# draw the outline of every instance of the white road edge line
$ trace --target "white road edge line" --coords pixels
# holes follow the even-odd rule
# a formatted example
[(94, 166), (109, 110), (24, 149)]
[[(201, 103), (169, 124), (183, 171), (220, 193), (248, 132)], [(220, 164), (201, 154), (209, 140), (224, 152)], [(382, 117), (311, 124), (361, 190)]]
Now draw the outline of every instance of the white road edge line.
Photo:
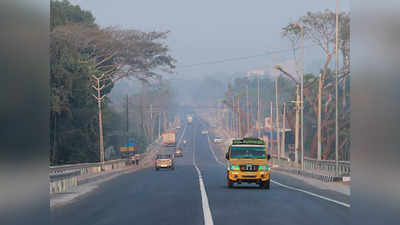
[(271, 179), (271, 182), (277, 184), (279, 186), (292, 190), (298, 191), (315, 197), (328, 201), (332, 202), (345, 207), (350, 207), (350, 204), (349, 204), (332, 199), (307, 191), (297, 188), (282, 184), (278, 182)]
[[(327, 197), (316, 194), (305, 190), (290, 186), (282, 184), (272, 179), (271, 178), (271, 182), (279, 186), (292, 190), (304, 193), (327, 201), (332, 202), (345, 207), (349, 208), (350, 206), (350, 204), (349, 204), (332, 199), (331, 199)], [(224, 166), (224, 164), (217, 158), (213, 149), (211, 145), (209, 137), (208, 138), (208, 139), (210, 150), (214, 156), (217, 163), (218, 163)]]
[(214, 225), (208, 199), (204, 183), (202, 177), (201, 172), (196, 163), (195, 158), (195, 133), (193, 136), (193, 165), (195, 168), (197, 172), (199, 179), (200, 189), (202, 201), (203, 214), (204, 218), (204, 225)]

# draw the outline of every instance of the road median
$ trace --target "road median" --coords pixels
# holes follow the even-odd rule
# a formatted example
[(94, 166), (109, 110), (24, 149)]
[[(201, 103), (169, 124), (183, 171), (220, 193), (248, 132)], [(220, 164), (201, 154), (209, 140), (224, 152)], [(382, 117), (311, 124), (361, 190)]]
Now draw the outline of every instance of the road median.
[(107, 161), (103, 164), (99, 163), (88, 163), (50, 167), (50, 172), (49, 176), (50, 180), (50, 206), (55, 207), (63, 205), (78, 197), (91, 191), (98, 187), (98, 184), (116, 177), (122, 174), (134, 172), (152, 166), (154, 157), (162, 148), (160, 139), (151, 144), (142, 155), (142, 158), (138, 165), (133, 164), (126, 159)]

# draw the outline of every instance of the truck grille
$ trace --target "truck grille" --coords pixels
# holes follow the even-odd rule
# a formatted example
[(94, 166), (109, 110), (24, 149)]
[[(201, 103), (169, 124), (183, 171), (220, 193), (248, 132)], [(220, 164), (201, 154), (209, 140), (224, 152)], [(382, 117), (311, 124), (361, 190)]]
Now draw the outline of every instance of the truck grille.
[(240, 165), (240, 170), (243, 171), (253, 171), (253, 172), (258, 170), (258, 165)]

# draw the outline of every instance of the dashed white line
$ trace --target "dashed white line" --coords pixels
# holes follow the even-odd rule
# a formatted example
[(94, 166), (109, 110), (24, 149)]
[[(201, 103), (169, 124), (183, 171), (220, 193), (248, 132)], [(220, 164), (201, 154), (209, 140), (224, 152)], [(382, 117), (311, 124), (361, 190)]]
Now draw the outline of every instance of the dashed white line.
[(207, 135), (209, 147), (210, 147), (210, 150), (214, 157), (214, 158), (216, 161), (217, 162), (222, 165), (223, 165), (225, 164), (221, 162), (217, 157), (214, 150), (213, 150), (209, 136)]
[(187, 125), (186, 123), (185, 126), (183, 130), (182, 135), (181, 134), (179, 141), (178, 139), (177, 147), (179, 147), (182, 139), (184, 136)]
[(201, 172), (196, 163), (195, 156), (195, 135), (193, 135), (193, 164), (195, 168), (199, 178), (200, 189), (202, 201), (203, 214), (204, 218), (204, 224), (207, 225), (214, 225), (208, 199), (204, 183), (202, 177)]
[[(283, 184), (280, 183), (272, 179), (271, 178), (271, 182), (279, 186), (292, 190), (296, 191), (322, 199), (327, 201), (332, 202), (345, 207), (349, 208), (350, 206), (351, 205), (340, 201), (339, 201), (323, 196), (307, 191), (299, 188), (293, 187)], [(217, 158), (215, 153), (211, 145), (210, 140), (208, 137), (208, 141), (210, 149), (210, 150), (214, 156), (216, 162), (224, 166), (224, 164)]]

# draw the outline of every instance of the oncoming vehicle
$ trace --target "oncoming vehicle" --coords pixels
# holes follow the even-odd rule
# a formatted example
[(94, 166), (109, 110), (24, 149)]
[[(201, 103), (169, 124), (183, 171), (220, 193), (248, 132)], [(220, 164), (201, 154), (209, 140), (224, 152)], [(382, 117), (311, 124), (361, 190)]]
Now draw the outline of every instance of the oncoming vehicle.
[(208, 131), (207, 130), (204, 130), (200, 133), (204, 135), (208, 134)]
[(157, 154), (155, 162), (155, 169), (158, 170), (161, 168), (167, 168), (173, 170), (175, 169), (173, 157), (171, 154)]
[(227, 169), (227, 184), (229, 188), (232, 188), (235, 183), (239, 184), (244, 183), (254, 183), (258, 184), (261, 188), (270, 189), (270, 169), (268, 163), (270, 159), (270, 155), (267, 153), (264, 142), (263, 140), (256, 138), (244, 138), (242, 139), (234, 139), (229, 147), (228, 151), (226, 154), (226, 159), (229, 161), (229, 165)]
[(183, 153), (182, 149), (178, 148), (179, 149), (176, 149), (174, 153), (174, 157), (183, 157)]
[(214, 138), (214, 143), (219, 143), (223, 142), (223, 139), (217, 136)]

